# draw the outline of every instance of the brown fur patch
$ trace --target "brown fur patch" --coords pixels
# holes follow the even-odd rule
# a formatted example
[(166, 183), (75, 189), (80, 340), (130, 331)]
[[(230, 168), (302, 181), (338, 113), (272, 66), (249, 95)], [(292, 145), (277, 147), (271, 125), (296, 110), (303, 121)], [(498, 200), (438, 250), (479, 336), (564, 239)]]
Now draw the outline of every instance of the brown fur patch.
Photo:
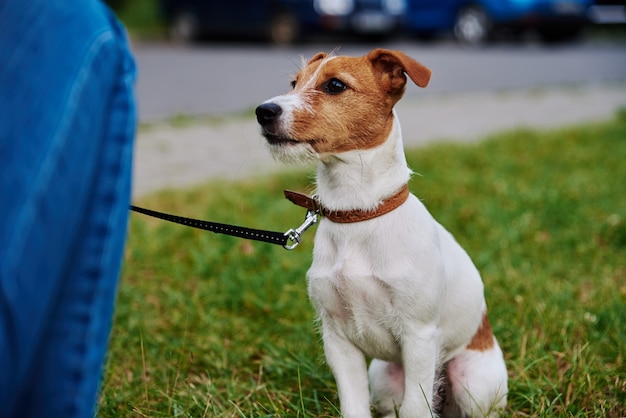
[[(289, 134), (292, 139), (301, 142), (308, 142), (318, 154), (331, 153), (339, 153), (351, 150), (363, 150), (373, 148), (383, 143), (389, 135), (393, 124), (392, 108), (403, 94), (406, 81), (403, 71), (410, 72), (411, 79), (418, 79), (417, 72), (422, 78), (430, 76), (430, 71), (405, 55), (395, 51), (377, 50), (378, 54), (359, 57), (334, 56), (330, 57), (323, 53), (316, 54), (297, 75), (293, 94), (299, 95), (305, 105), (293, 113), (293, 121)], [(348, 87), (341, 94), (326, 94), (325, 87), (331, 79), (338, 79)], [(394, 63), (381, 65), (379, 61)], [(392, 79), (393, 88), (389, 87)]]
[(490, 349), (494, 346), (494, 338), (492, 330), (486, 312), (483, 315), (482, 322), (477, 331), (468, 345), (467, 349), (478, 351), (486, 351)]
[[(301, 95), (307, 106), (294, 113), (292, 136), (298, 140), (309, 142), (317, 153), (338, 153), (358, 149), (368, 149), (380, 145), (388, 136), (392, 126), (392, 107), (386, 103), (386, 96), (378, 87), (370, 67), (362, 57), (335, 57), (329, 60), (317, 59), (310, 62), (298, 76), (294, 93)], [(341, 80), (349, 87), (342, 93), (335, 96), (324, 93), (324, 85), (330, 80), (335, 78)]]

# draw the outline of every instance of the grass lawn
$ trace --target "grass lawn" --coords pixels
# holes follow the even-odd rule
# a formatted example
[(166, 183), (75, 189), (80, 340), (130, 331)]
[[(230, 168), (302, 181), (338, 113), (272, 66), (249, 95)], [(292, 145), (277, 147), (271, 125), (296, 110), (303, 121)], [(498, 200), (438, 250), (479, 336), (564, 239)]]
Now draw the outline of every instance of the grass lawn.
[[(409, 184), (435, 217), (455, 235), (483, 274), (492, 325), (505, 354), (510, 377), (508, 417), (625, 417), (626, 409), (626, 110), (610, 122), (547, 132), (523, 130), (501, 134), (472, 145), (444, 144), (408, 151), (409, 164), (417, 173)], [(313, 312), (306, 295), (305, 273), (310, 263), (313, 232), (306, 233), (304, 244), (292, 253), (275, 246), (202, 232), (133, 214), (98, 416), (197, 417), (319, 417), (339, 415), (334, 381), (325, 363)], [(213, 182), (192, 189), (159, 193), (141, 200), (140, 205), (177, 214), (265, 229), (284, 230), (299, 225), (305, 212), (282, 198), (282, 189), (311, 190), (311, 171), (288, 171), (280, 175), (256, 178), (236, 183)]]

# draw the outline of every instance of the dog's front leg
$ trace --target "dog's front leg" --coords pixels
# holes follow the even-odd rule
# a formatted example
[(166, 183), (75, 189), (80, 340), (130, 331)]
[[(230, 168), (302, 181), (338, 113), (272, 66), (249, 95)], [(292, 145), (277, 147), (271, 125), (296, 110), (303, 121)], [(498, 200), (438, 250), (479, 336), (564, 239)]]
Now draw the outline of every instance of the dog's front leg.
[(400, 418), (429, 417), (436, 417), (433, 404), (433, 397), (439, 353), (439, 331), (435, 325), (420, 325), (419, 326), (407, 327), (403, 336), (402, 353), (405, 381), (405, 390), (400, 412)]
[(342, 335), (338, 334), (331, 326), (323, 325), (323, 334), (324, 349), (327, 362), (334, 375), (338, 391), (341, 411), (344, 418), (366, 418), (371, 417), (369, 401), (369, 394), (366, 359), (362, 352)]

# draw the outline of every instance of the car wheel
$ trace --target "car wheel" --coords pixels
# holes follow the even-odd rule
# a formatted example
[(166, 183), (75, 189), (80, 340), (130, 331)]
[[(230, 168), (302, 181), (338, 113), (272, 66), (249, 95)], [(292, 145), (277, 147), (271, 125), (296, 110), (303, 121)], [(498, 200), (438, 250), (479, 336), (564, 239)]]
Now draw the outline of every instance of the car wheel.
[(271, 42), (277, 45), (286, 45), (294, 43), (298, 39), (300, 32), (299, 24), (295, 17), (288, 13), (279, 13), (274, 17), (270, 23), (269, 32), (269, 38)]
[(188, 11), (184, 11), (177, 14), (170, 25), (169, 34), (170, 38), (173, 42), (182, 44), (189, 43), (195, 40), (199, 37), (199, 26), (198, 21), (194, 14)]
[(461, 8), (457, 15), (454, 25), (454, 34), (456, 38), (460, 43), (470, 45), (480, 45), (487, 42), (491, 34), (491, 22), (489, 17), (482, 7), (476, 5), (472, 5)]

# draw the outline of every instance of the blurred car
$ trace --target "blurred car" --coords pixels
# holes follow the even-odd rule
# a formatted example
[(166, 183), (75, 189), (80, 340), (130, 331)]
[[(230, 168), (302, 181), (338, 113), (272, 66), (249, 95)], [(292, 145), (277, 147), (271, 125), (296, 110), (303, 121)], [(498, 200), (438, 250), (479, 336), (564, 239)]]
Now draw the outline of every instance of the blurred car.
[(587, 22), (587, 11), (593, 0), (408, 0), (406, 20), (407, 30), (423, 37), (429, 37), (443, 31), (452, 31), (459, 42), (467, 44), (480, 44), (490, 39), (500, 30), (506, 30), (514, 34), (522, 32), (527, 29), (535, 29), (545, 42), (560, 41), (575, 38)]
[(386, 36), (401, 28), (402, 17), (406, 9), (406, 0), (233, 0), (229, 1), (217, 0), (161, 0), (163, 15), (169, 28), (171, 39), (178, 41), (187, 41), (209, 36), (248, 37), (261, 37), (278, 44), (288, 44), (308, 35), (320, 33), (349, 33), (366, 36)]
[(595, 24), (606, 25), (612, 25), (617, 24), (622, 25), (626, 23), (626, 0), (595, 0), (588, 13), (590, 21)]

